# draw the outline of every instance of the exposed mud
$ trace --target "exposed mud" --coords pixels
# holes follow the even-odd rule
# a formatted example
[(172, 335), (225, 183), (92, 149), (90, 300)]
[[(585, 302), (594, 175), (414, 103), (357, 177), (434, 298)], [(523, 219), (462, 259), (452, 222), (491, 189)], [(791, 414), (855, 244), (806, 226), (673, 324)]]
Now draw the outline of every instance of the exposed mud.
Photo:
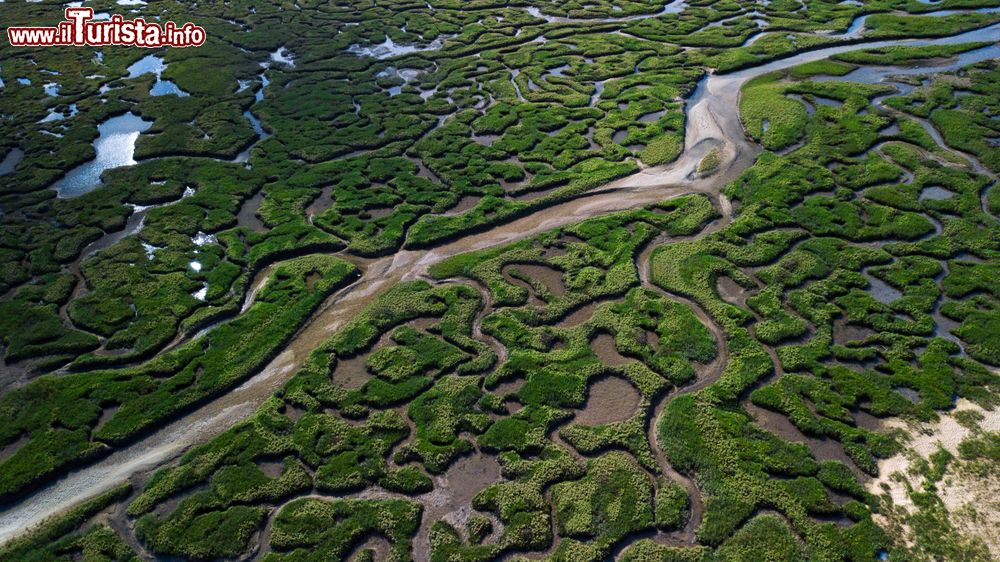
[(322, 277), (320, 273), (315, 271), (308, 274), (305, 279), (305, 283), (308, 291), (313, 292), (315, 285)]
[(344, 560), (355, 560), (363, 551), (370, 550), (374, 553), (373, 560), (388, 560), (390, 548), (390, 544), (386, 538), (376, 534), (370, 536), (354, 548), (345, 556)]
[(512, 271), (513, 267), (505, 267), (502, 273), (503, 279), (512, 285), (522, 288), (527, 292), (527, 305), (538, 307), (544, 307), (546, 303), (539, 295), (531, 283), (514, 275)]
[(623, 378), (615, 376), (601, 378), (590, 384), (586, 402), (573, 419), (573, 423), (591, 426), (612, 423), (629, 419), (638, 412), (641, 401), (641, 396), (638, 390), (629, 382)]
[(789, 442), (801, 443), (807, 446), (818, 461), (824, 461), (833, 460), (842, 462), (852, 470), (859, 479), (865, 478), (864, 474), (846, 454), (840, 442), (831, 439), (808, 436), (793, 425), (785, 415), (759, 407), (748, 401), (740, 404), (751, 416), (757, 426), (776, 435)]
[(572, 328), (580, 325), (589, 320), (593, 315), (596, 310), (602, 303), (601, 301), (594, 301), (578, 308), (566, 316), (554, 325), (558, 328)]
[(505, 406), (509, 415), (513, 415), (522, 409), (523, 405), (520, 400), (516, 395), (517, 391), (527, 382), (522, 378), (518, 378), (505, 381), (497, 385), (491, 392), (503, 398)]
[(442, 214), (444, 216), (452, 216), (461, 214), (475, 207), (481, 199), (481, 196), (467, 195), (457, 201), (455, 205)]
[(834, 344), (847, 346), (853, 342), (861, 342), (877, 333), (870, 328), (848, 323), (845, 318), (839, 318), (834, 321), (833, 328)]
[[(669, 401), (681, 395), (696, 392), (718, 381), (727, 365), (729, 357), (726, 334), (718, 324), (695, 302), (678, 295), (673, 295), (652, 284), (650, 277), (651, 271), (650, 260), (654, 247), (667, 241), (668, 237), (664, 236), (650, 242), (638, 255), (636, 264), (641, 285), (660, 294), (664, 297), (684, 304), (692, 310), (701, 323), (709, 329), (717, 346), (716, 357), (708, 364), (697, 367), (696, 379), (676, 391), (664, 393), (654, 405), (647, 427), (647, 438), (664, 478), (683, 486), (689, 499), (689, 516), (684, 528), (674, 533), (654, 532), (645, 534), (657, 543), (679, 546), (695, 544), (697, 528), (701, 525), (704, 512), (704, 501), (695, 479), (676, 471), (666, 458), (660, 444), (659, 426), (662, 413)], [(709, 225), (696, 236), (704, 236), (721, 228), (732, 220), (732, 210), (726, 198), (720, 195), (719, 200), (723, 217)], [(619, 550), (624, 549), (636, 536), (619, 546)]]
[(338, 360), (332, 376), (333, 385), (347, 389), (355, 389), (359, 388), (372, 379), (373, 375), (366, 369), (367, 354), (363, 354), (352, 358)]
[(749, 290), (736, 283), (733, 279), (728, 276), (720, 276), (717, 281), (717, 291), (721, 298), (727, 302), (745, 308), (746, 306), (746, 299), (751, 295)]
[(8, 364), (5, 359), (6, 350), (0, 345), (0, 394), (4, 394), (29, 382), (33, 377), (32, 370), (28, 365), (29, 361), (22, 361), (12, 364)]
[(264, 198), (264, 191), (260, 190), (242, 204), (237, 216), (237, 222), (239, 226), (245, 227), (257, 232), (265, 232), (268, 228), (258, 214), (259, 210)]
[(306, 216), (308, 221), (312, 223), (315, 216), (321, 214), (332, 206), (334, 202), (333, 197), (333, 190), (332, 186), (327, 186), (322, 189), (320, 194), (316, 199), (312, 201), (306, 209)]
[(549, 266), (534, 264), (517, 263), (509, 266), (504, 270), (514, 269), (540, 283), (554, 296), (561, 296), (565, 294), (566, 290), (563, 279), (563, 273), (555, 268)]
[(857, 427), (872, 431), (882, 431), (885, 422), (880, 418), (873, 415), (866, 411), (861, 409), (852, 410), (851, 414)]
[(0, 462), (5, 461), (12, 456), (31, 440), (30, 436), (26, 435), (22, 435), (19, 439), (3, 447), (0, 451)]
[(414, 545), (414, 560), (429, 560), (430, 556), (429, 529), (435, 521), (444, 520), (461, 532), (464, 530), (469, 518), (474, 512), (471, 507), (473, 497), (485, 487), (500, 480), (500, 466), (494, 456), (477, 452), (459, 459), (442, 475), (434, 478), (434, 491), (419, 497), (424, 507), (423, 520)]
[(613, 336), (607, 333), (601, 333), (594, 338), (591, 342), (591, 346), (595, 354), (605, 365), (613, 367), (622, 365), (632, 360), (621, 355), (618, 350)]

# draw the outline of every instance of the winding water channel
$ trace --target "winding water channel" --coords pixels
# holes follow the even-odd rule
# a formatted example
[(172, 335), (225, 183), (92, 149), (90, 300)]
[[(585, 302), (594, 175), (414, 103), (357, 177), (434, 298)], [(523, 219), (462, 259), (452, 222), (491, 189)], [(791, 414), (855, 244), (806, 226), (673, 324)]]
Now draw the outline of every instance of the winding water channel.
[[(400, 281), (420, 278), (432, 264), (463, 252), (505, 244), (609, 212), (630, 209), (691, 193), (707, 193), (722, 207), (724, 223), (732, 217), (726, 201), (719, 199), (719, 189), (751, 166), (761, 149), (746, 139), (738, 114), (739, 90), (745, 82), (757, 76), (848, 51), (895, 45), (937, 45), (996, 40), (1000, 37), (1000, 25), (939, 39), (860, 42), (806, 52), (729, 74), (711, 74), (701, 81), (686, 104), (685, 152), (672, 164), (648, 168), (581, 196), (482, 232), (426, 250), (402, 251), (388, 257), (371, 260), (348, 257), (364, 270), (361, 279), (331, 296), (277, 358), (235, 390), (166, 425), (137, 442), (53, 482), (0, 514), (0, 542), (8, 541), (16, 535), (75, 504), (106, 491), (134, 475), (151, 471), (170, 463), (191, 446), (205, 442), (249, 416), (296, 372), (310, 353), (335, 330), (362, 310), (374, 297)], [(700, 178), (695, 172), (699, 162), (712, 148), (720, 148), (725, 160), (715, 175)], [(724, 359), (709, 369), (715, 377), (725, 366)], [(712, 381), (699, 379), (696, 388)]]

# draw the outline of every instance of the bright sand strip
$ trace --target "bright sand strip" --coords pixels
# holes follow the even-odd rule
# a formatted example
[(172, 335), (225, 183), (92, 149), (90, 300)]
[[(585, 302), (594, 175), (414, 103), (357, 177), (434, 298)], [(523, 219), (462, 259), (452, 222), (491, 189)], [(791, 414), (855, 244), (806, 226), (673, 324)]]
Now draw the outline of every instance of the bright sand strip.
[[(893, 457), (879, 461), (879, 477), (868, 482), (866, 486), (871, 493), (878, 495), (885, 493), (883, 486), (887, 487), (894, 506), (912, 511), (913, 503), (908, 496), (904, 481), (893, 477), (896, 473), (904, 477), (914, 489), (919, 489), (923, 478), (909, 473), (917, 458), (928, 459), (940, 446), (958, 458), (958, 444), (973, 434), (971, 430), (959, 424), (953, 414), (960, 411), (976, 411), (985, 418), (978, 425), (983, 432), (1000, 432), (1000, 410), (988, 411), (965, 399), (959, 399), (953, 412), (942, 413), (937, 423), (925, 424), (908, 423), (898, 419), (888, 420), (883, 429), (903, 429), (913, 437), (905, 446), (903, 452)], [(980, 538), (987, 546), (995, 559), (1000, 560), (1000, 535), (997, 531), (997, 525), (1000, 520), (1000, 474), (994, 474), (985, 478), (956, 471), (951, 464), (942, 481), (936, 484), (937, 494), (947, 509), (953, 526), (967, 536)], [(877, 515), (876, 520), (885, 527), (887, 522), (885, 516)]]

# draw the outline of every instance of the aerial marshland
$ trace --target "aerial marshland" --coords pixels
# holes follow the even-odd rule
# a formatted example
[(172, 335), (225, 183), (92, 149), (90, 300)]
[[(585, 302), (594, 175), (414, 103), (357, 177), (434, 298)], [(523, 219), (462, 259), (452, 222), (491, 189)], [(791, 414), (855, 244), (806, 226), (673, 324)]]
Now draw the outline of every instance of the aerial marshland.
[[(0, 54), (0, 558), (6, 560), (850, 560), (994, 560), (1000, 555), (996, 534), (1000, 368), (997, 289), (1000, 150), (1000, 3), (989, 0), (766, 1), (416, 2), (334, 4), (313, 1), (220, 3), (85, 1), (98, 14), (198, 23), (209, 33), (203, 47), (149, 51), (130, 47), (2, 48)], [(65, 5), (16, 1), (3, 4), (4, 25), (55, 25)]]

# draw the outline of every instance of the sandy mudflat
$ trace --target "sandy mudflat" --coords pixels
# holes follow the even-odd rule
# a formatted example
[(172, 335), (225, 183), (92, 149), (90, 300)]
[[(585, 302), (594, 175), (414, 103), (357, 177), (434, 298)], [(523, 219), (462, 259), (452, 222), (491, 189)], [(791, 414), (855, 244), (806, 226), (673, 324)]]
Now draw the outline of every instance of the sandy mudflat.
[[(907, 482), (918, 490), (923, 478), (910, 473), (918, 459), (926, 459), (941, 447), (957, 457), (959, 444), (974, 432), (959, 424), (953, 414), (960, 411), (976, 411), (984, 416), (979, 428), (986, 432), (1000, 431), (1000, 410), (988, 411), (965, 399), (959, 399), (953, 412), (942, 415), (935, 424), (910, 424), (897, 419), (886, 421), (884, 429), (904, 429), (913, 439), (905, 444), (903, 453), (879, 462), (879, 477), (868, 482), (867, 487), (870, 492), (881, 495), (887, 491), (894, 505), (912, 512), (913, 504), (907, 493)], [(967, 474), (950, 466), (947, 474), (937, 486), (938, 494), (951, 516), (952, 523), (965, 534), (982, 539), (995, 559), (1000, 560), (1000, 536), (994, 523), (1000, 519), (1000, 497), (996, 494), (1000, 487), (1000, 475), (984, 478)]]

